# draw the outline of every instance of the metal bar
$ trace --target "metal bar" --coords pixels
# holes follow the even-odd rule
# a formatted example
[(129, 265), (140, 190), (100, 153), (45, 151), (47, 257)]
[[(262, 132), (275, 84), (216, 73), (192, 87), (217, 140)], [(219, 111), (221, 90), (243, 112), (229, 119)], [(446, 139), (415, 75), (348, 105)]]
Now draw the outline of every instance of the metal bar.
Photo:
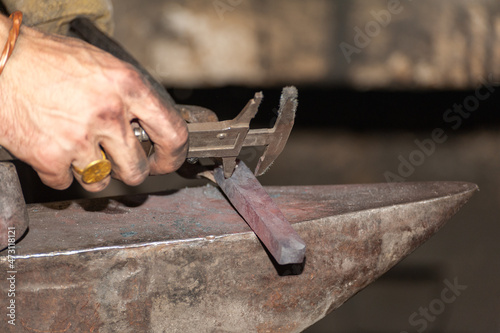
[(231, 177), (226, 178), (222, 167), (216, 168), (214, 172), (215, 179), (232, 204), (252, 229), (278, 263), (282, 265), (296, 263), (302, 263), (305, 256), (306, 246), (304, 242), (291, 226), (288, 221), (269, 195), (264, 189), (247, 166), (240, 160)]

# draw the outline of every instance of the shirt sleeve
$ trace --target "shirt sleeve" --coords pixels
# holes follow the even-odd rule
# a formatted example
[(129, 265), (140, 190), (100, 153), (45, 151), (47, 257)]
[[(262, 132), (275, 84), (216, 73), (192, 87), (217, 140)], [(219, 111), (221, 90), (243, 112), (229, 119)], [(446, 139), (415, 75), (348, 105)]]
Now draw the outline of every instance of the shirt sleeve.
[(18, 10), (23, 12), (23, 23), (28, 26), (35, 27), (47, 33), (68, 34), (69, 28), (69, 22), (78, 16), (83, 16), (89, 18), (103, 31), (111, 35), (113, 31), (112, 10), (112, 5), (111, 0), (2, 0), (9, 13)]

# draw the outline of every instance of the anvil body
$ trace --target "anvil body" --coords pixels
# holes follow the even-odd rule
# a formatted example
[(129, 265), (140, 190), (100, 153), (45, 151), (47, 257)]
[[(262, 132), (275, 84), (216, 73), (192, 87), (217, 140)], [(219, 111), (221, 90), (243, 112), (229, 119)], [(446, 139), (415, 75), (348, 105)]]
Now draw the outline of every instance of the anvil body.
[[(305, 263), (301, 265), (276, 266), (254, 234), (217, 188), (209, 186), (159, 194), (107, 199), (29, 205), (30, 231), (9, 256), (6, 251), (0, 253), (0, 268), (3, 272), (14, 271), (18, 320), (12, 331), (134, 332), (299, 332), (323, 317), (380, 276), (433, 235), (470, 197), (478, 189), (475, 184), (452, 182), (284, 187), (265, 188), (296, 231), (308, 244)], [(0, 290), (8, 290), (9, 281), (1, 278)], [(2, 297), (0, 306), (5, 309), (10, 298)]]

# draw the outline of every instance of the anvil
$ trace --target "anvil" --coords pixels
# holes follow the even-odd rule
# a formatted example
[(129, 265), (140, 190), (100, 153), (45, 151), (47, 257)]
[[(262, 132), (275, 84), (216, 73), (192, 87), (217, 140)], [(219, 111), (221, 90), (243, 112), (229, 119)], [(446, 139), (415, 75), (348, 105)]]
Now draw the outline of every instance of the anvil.
[[(30, 231), (23, 240), (13, 247), (10, 257), (6, 251), (0, 254), (0, 272), (16, 271), (16, 304), (18, 311), (17, 329), (21, 332), (194, 332), (300, 332), (332, 311), (395, 265), (428, 239), (470, 198), (477, 188), (474, 184), (457, 182), (423, 182), (356, 185), (266, 187), (267, 191), (295, 230), (308, 245), (305, 263), (298, 265), (276, 265), (250, 228), (216, 187), (208, 186), (154, 194), (28, 205), (27, 210), (31, 221)], [(3, 277), (0, 281), (0, 290), (8, 291), (10, 282)], [(0, 308), (7, 309), (9, 299), (5, 294), (0, 299)]]

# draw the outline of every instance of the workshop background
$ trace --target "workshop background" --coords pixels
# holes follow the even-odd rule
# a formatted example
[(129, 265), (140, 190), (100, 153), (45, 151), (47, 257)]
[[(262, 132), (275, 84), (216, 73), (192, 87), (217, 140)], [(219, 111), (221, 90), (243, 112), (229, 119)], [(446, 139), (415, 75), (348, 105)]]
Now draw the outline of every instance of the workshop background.
[[(234, 117), (257, 90), (264, 90), (265, 100), (255, 124), (266, 126), (272, 121), (282, 85), (296, 85), (299, 90), (299, 106), (296, 125), (285, 150), (267, 174), (259, 179), (265, 185), (304, 185), (439, 180), (459, 180), (477, 183), (481, 189), (438, 234), (381, 278), (324, 319), (308, 329), (307, 333), (398, 332), (500, 332), (500, 226), (498, 222), (500, 197), (500, 116), (497, 109), (500, 102), (500, 49), (500, 2), (492, 0), (400, 0), (308, 0), (215, 0), (211, 1), (191, 0), (115, 0), (115, 37), (167, 87), (176, 101), (185, 104), (197, 104), (214, 109), (222, 120)], [(115, 182), (99, 196), (155, 191), (201, 184), (197, 181), (184, 180), (175, 174), (149, 178), (144, 185), (134, 188)], [(89, 195), (75, 185), (65, 192), (53, 191), (32, 185), (38, 180), (24, 176), (23, 186), (27, 202), (64, 199)], [(442, 302), (442, 292), (451, 282), (462, 286), (453, 302)], [(246, 158), (252, 160), (254, 152), (246, 151)], [(436, 138), (435, 129), (444, 133)]]

